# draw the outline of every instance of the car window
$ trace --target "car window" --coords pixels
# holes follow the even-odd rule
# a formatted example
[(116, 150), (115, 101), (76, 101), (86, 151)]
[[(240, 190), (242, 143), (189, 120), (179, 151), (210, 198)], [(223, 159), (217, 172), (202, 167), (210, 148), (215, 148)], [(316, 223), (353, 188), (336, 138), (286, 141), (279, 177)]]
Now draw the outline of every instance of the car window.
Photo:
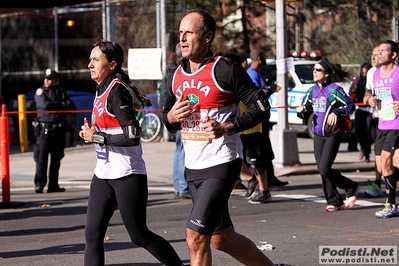
[(307, 64), (305, 65), (295, 65), (295, 71), (302, 84), (312, 84), (314, 83), (313, 76), (313, 70), (314, 64)]
[(271, 86), (276, 80), (276, 75), (277, 69), (276, 71), (276, 66), (275, 64), (271, 65), (269, 64), (263, 65), (260, 71), (265, 80), (265, 82), (267, 86)]
[[(314, 83), (313, 76), (313, 70), (314, 64), (298, 64), (296, 65), (295, 66), (295, 71), (302, 84), (312, 84)], [(270, 65), (266, 65), (262, 67), (261, 72), (266, 81), (266, 85), (270, 86), (272, 84), (276, 81), (276, 67), (275, 63)], [(288, 80), (292, 82), (289, 84), (289, 88), (291, 88), (295, 87), (295, 83), (293, 83), (292, 79), (288, 74)]]
[[(300, 63), (294, 64), (296, 74), (303, 85), (304, 84), (314, 84), (315, 82), (313, 78), (313, 69), (316, 62), (314, 63)], [(276, 66), (273, 62), (272, 64), (267, 64), (263, 66), (262, 65), (261, 72), (265, 80), (265, 82), (267, 86), (271, 86), (276, 80)], [(288, 78), (289, 84), (288, 86), (290, 90), (291, 89), (295, 87), (295, 84), (291, 77), (288, 74)], [(331, 81), (336, 82), (343, 82), (340, 80), (335, 78), (335, 76), (332, 76), (333, 80)], [(344, 82), (351, 82), (351, 78), (349, 78)]]

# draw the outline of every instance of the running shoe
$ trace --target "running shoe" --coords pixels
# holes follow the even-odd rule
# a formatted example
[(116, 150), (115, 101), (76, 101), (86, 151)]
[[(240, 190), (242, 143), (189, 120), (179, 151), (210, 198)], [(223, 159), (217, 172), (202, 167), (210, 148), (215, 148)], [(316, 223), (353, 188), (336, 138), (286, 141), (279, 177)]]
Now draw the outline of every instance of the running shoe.
[(345, 208), (348, 209), (352, 208), (354, 205), (357, 199), (357, 195), (359, 191), (359, 186), (360, 185), (356, 184), (356, 188), (347, 190), (347, 197), (345, 203)]
[(399, 215), (399, 211), (398, 207), (394, 204), (389, 203), (385, 203), (384, 205), (384, 209), (375, 213), (375, 216), (378, 218), (387, 218), (394, 217)]
[(326, 211), (331, 212), (332, 212), (345, 209), (345, 205), (344, 204), (342, 205), (337, 205), (339, 206), (333, 205), (327, 205), (326, 207)]
[(247, 191), (245, 196), (247, 199), (251, 199), (254, 195), (255, 190), (258, 184), (258, 181), (254, 175), (251, 180), (248, 181), (247, 187)]
[(378, 185), (373, 182), (369, 189), (367, 189), (364, 193), (366, 197), (377, 197), (382, 195), (382, 190)]
[(265, 203), (271, 201), (272, 198), (269, 190), (264, 191), (260, 191), (259, 189), (258, 193), (255, 194), (253, 198), (248, 201), (251, 204), (260, 204)]

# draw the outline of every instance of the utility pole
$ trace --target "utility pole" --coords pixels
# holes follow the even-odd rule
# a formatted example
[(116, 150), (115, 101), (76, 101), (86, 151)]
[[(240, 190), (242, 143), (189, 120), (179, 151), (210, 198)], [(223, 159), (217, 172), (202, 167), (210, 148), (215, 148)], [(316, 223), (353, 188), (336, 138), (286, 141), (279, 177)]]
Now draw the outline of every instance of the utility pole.
[(277, 130), (273, 130), (270, 132), (270, 136), (273, 148), (275, 152), (275, 164), (281, 166), (300, 164), (299, 159), (297, 139), (297, 132), (288, 129), (288, 120), (287, 99), (288, 92), (287, 87), (288, 82), (287, 77), (288, 68), (287, 65), (287, 25), (286, 4), (286, 0), (275, 0), (276, 24), (276, 48), (277, 70), (277, 82), (281, 89), (278, 93), (278, 105), (285, 108), (278, 108), (278, 117)]

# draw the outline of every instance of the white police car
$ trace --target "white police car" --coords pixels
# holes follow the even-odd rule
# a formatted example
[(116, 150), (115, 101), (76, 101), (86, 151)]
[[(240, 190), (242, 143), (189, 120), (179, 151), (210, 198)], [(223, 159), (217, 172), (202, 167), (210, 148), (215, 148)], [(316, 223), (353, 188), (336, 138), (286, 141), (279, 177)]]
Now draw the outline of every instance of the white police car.
[[(270, 96), (269, 100), (272, 107), (270, 121), (271, 125), (276, 124), (278, 120), (278, 110), (281, 108), (286, 108), (288, 112), (288, 123), (290, 129), (300, 132), (307, 132), (310, 137), (314, 137), (311, 128), (312, 114), (307, 121), (303, 121), (302, 119), (298, 118), (295, 107), (301, 105), (303, 97), (308, 89), (315, 84), (313, 77), (313, 69), (317, 61), (313, 60), (295, 60), (294, 63), (295, 71), (291, 71), (287, 73), (288, 77), (288, 82), (287, 107), (282, 107), (278, 106), (278, 99), (279, 93), (275, 93)], [(276, 64), (275, 59), (267, 59), (265, 69), (263, 72), (268, 86), (276, 80)], [(351, 83), (351, 79), (346, 82), (335, 82), (343, 87), (346, 93), (348, 94)]]

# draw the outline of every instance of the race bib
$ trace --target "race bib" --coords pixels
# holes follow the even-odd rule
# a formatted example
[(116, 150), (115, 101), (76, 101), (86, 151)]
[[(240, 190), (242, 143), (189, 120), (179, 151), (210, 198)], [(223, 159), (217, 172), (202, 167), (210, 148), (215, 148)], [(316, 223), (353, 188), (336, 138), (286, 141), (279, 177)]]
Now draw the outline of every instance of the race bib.
[(322, 112), (320, 113), (325, 112), (327, 103), (327, 101), (326, 97), (322, 96), (318, 98), (317, 98), (314, 103), (313, 105), (313, 109), (315, 113)]
[(97, 160), (106, 161), (107, 161), (107, 155), (105, 145), (101, 145), (97, 143), (95, 144), (96, 154)]
[(181, 129), (180, 127), (181, 134), (181, 138), (183, 141), (192, 142), (209, 142), (209, 139), (203, 130), (201, 124), (201, 118), (206, 116), (206, 111), (196, 110), (194, 112), (181, 123)]
[(391, 93), (391, 88), (389, 87), (383, 87), (381, 88), (376, 88), (377, 104), (378, 115), (380, 119), (387, 121), (392, 120), (394, 120), (396, 117), (395, 111), (393, 109), (393, 99)]

